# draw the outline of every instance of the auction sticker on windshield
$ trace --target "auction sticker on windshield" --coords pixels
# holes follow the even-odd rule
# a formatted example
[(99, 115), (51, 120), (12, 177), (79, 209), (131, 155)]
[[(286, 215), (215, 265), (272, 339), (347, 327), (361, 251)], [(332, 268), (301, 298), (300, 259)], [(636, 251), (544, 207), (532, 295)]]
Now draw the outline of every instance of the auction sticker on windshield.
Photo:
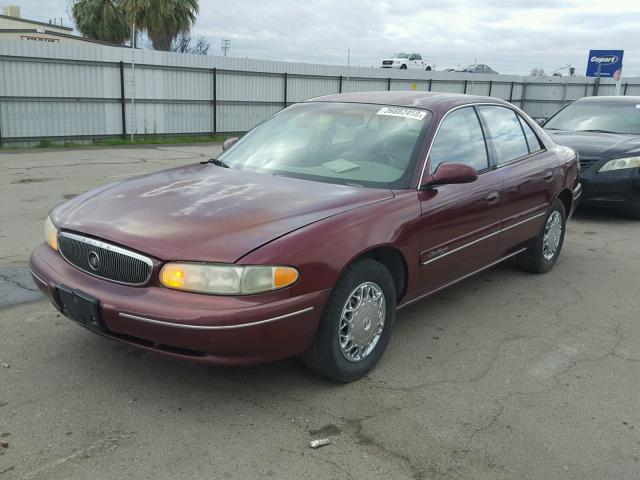
[(398, 107), (383, 107), (376, 113), (379, 115), (395, 116), (400, 117), (413, 119), (418, 120), (422, 120), (427, 114), (427, 112), (415, 109)]

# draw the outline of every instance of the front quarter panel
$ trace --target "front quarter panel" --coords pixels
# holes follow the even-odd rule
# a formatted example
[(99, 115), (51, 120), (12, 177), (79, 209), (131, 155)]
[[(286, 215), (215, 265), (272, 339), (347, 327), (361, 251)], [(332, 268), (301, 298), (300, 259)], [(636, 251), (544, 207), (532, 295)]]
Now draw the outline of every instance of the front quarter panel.
[(407, 297), (411, 294), (413, 283), (411, 279), (416, 277), (412, 273), (418, 265), (418, 230), (420, 215), (420, 208), (417, 192), (413, 190), (404, 190), (396, 193), (394, 198), (354, 209), (328, 218), (295, 231), (277, 239), (248, 254), (237, 262), (241, 264), (278, 264), (295, 266), (300, 271), (300, 280), (290, 289), (292, 297), (333, 287), (344, 270), (357, 258), (373, 248), (381, 246), (389, 246), (397, 248), (403, 256), (408, 268), (408, 280)]

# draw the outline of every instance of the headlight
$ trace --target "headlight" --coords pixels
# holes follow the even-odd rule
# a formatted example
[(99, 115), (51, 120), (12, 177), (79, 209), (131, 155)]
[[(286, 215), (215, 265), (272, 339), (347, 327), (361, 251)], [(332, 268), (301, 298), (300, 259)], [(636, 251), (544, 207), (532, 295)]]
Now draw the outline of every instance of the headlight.
[(44, 234), (46, 243), (53, 249), (57, 251), (58, 249), (58, 238), (57, 240), (58, 233), (57, 229), (50, 218), (49, 216), (45, 221), (44, 228)]
[(271, 291), (283, 288), (294, 284), (299, 276), (298, 271), (292, 267), (280, 266), (246, 266), (211, 264), (183, 263), (168, 263), (160, 271), (160, 283), (169, 288), (194, 292), (222, 295), (245, 295)]
[(603, 172), (617, 170), (635, 168), (640, 168), (640, 157), (630, 157), (628, 158), (624, 158), (611, 160), (604, 164), (599, 170), (599, 172)]

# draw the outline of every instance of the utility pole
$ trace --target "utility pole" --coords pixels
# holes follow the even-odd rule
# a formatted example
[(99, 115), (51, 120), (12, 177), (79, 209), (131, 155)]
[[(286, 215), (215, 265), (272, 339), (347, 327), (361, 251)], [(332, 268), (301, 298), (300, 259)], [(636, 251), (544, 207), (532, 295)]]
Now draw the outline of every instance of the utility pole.
[(230, 40), (228, 39), (222, 39), (221, 44), (221, 50), (222, 50), (225, 57), (226, 57), (228, 52), (230, 49)]
[(136, 25), (135, 20), (132, 25), (131, 34), (131, 76), (132, 74), (131, 83), (131, 142), (133, 143), (134, 138), (134, 134), (136, 131), (136, 121), (135, 98), (136, 81), (135, 76), (135, 59), (136, 37)]

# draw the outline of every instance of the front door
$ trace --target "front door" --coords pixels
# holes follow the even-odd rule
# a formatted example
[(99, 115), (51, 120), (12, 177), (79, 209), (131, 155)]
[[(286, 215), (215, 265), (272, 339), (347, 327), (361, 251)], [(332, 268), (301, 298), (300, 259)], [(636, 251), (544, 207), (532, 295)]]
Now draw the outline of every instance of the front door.
[(420, 190), (419, 196), (422, 210), (421, 222), (420, 285), (421, 294), (437, 290), (490, 264), (495, 257), (501, 226), (500, 207), (503, 202), (502, 195), (503, 183), (501, 171), (490, 168), (488, 148), (483, 130), (475, 107), (469, 106), (452, 111), (442, 121), (431, 148), (427, 166), (428, 172), (435, 172), (441, 163), (463, 163), (474, 167), (478, 172), (478, 179), (473, 183), (445, 185)]

